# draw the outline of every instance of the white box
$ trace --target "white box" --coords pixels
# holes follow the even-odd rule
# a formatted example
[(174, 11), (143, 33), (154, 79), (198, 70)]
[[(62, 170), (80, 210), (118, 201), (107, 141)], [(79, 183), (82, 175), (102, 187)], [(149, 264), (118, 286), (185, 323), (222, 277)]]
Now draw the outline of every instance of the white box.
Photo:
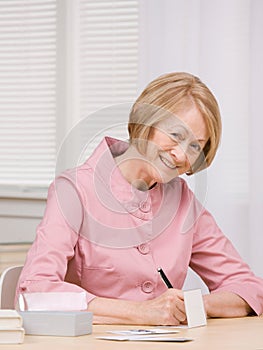
[(92, 325), (93, 313), (86, 311), (23, 311), (19, 311), (19, 312), (23, 319), (23, 326), (26, 334), (37, 335), (62, 336), (77, 336), (84, 335), (92, 333)]

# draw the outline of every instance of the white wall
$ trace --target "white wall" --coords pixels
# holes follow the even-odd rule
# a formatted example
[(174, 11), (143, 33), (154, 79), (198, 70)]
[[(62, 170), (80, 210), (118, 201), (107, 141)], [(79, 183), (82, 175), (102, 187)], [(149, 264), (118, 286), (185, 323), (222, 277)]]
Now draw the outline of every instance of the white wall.
[(18, 194), (17, 195), (13, 194), (13, 198), (11, 197), (1, 197), (0, 200), (0, 244), (13, 243), (29, 243), (33, 241), (35, 237), (36, 227), (39, 223), (43, 215), (46, 202), (44, 198), (31, 198), (34, 196), (30, 195), (30, 198), (17, 198)]

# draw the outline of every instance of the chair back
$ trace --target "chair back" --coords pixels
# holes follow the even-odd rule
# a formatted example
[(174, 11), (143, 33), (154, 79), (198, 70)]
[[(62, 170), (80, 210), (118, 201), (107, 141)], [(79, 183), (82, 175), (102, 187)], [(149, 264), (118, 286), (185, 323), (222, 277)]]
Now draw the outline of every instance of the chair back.
[(14, 309), (14, 302), (17, 283), (22, 270), (23, 266), (13, 266), (4, 270), (1, 275), (0, 280), (0, 309)]

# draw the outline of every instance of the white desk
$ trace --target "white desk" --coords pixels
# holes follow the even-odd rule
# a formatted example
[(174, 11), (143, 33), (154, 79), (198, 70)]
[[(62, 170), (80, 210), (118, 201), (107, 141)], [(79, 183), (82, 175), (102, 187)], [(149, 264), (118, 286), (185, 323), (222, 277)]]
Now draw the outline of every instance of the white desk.
[(190, 329), (181, 329), (179, 335), (168, 335), (171, 336), (185, 336), (195, 339), (191, 342), (184, 343), (134, 342), (129, 341), (122, 342), (99, 340), (95, 338), (100, 335), (106, 335), (106, 330), (139, 328), (132, 326), (123, 326), (97, 325), (93, 326), (93, 332), (91, 335), (76, 337), (60, 337), (38, 336), (25, 336), (25, 340), (23, 344), (17, 345), (0, 345), (0, 349), (11, 350), (70, 350), (75, 349), (82, 350), (112, 350), (147, 349), (151, 350), (170, 349), (182, 349), (215, 350), (263, 350), (263, 317), (246, 317), (248, 318), (225, 319), (212, 319), (208, 320), (208, 326)]

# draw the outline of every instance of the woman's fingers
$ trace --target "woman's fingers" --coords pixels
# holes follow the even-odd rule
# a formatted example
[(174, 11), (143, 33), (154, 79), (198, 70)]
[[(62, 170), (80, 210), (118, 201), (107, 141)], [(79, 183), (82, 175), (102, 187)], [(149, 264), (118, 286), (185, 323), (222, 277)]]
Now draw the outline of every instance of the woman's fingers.
[(177, 322), (177, 323), (181, 323), (186, 321), (186, 314), (184, 302), (183, 294), (182, 290), (170, 289), (168, 291), (164, 293), (161, 297), (163, 297), (167, 304), (166, 303), (165, 311), (167, 312), (171, 319), (173, 318), (178, 321)]
[(175, 303), (175, 311), (174, 315), (177, 320), (181, 323), (186, 321), (186, 313), (185, 308), (184, 301), (178, 298)]
[(185, 312), (181, 311), (180, 309), (176, 308), (176, 310), (174, 314), (174, 317), (181, 323), (186, 321), (186, 316)]
[(154, 299), (146, 301), (141, 303), (141, 307), (140, 314), (142, 318), (142, 322), (147, 324), (160, 325), (178, 325), (186, 322), (186, 315), (184, 301), (183, 293), (181, 290), (173, 289), (168, 289), (165, 293)]

